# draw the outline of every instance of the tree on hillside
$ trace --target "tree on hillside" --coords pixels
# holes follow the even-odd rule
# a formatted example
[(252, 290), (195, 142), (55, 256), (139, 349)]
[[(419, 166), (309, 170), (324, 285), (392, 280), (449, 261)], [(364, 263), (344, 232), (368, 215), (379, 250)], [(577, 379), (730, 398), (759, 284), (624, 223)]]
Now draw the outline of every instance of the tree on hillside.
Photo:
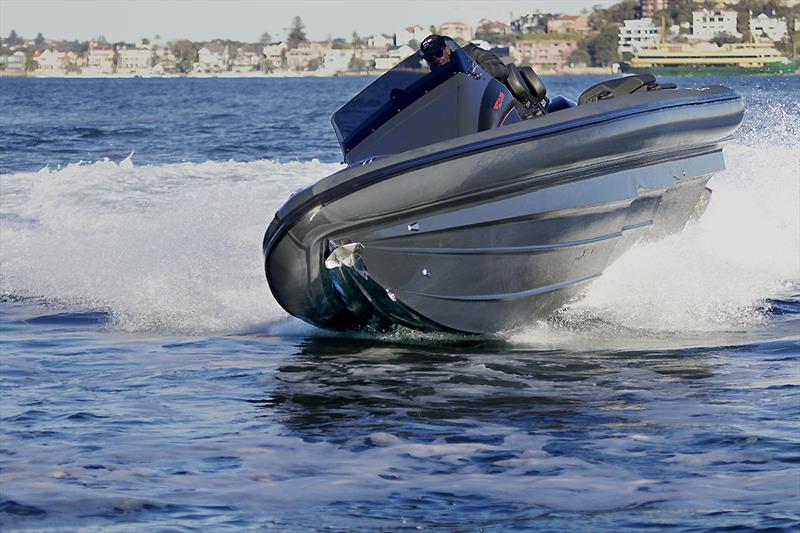
[(618, 60), (617, 50), (619, 29), (615, 26), (610, 25), (602, 28), (601, 32), (587, 41), (587, 50), (591, 57), (594, 64), (598, 66), (608, 66)]
[(584, 46), (579, 45), (575, 50), (573, 50), (568, 59), (569, 63), (580, 66), (589, 65), (591, 62), (591, 58), (584, 44)]
[(44, 44), (45, 40), (44, 35), (40, 32), (39, 32), (34, 40), (35, 45), (39, 46), (40, 45)]
[(595, 9), (590, 16), (590, 25), (592, 29), (599, 30), (608, 24), (623, 24), (623, 21), (629, 19), (636, 19), (639, 7), (639, 0), (624, 0), (605, 9)]
[(272, 42), (272, 38), (270, 33), (266, 32), (265, 32), (260, 36), (259, 43), (264, 44), (269, 44)]
[(8, 38), (6, 39), (6, 43), (9, 45), (17, 45), (22, 43), (22, 39), (17, 35), (16, 31), (12, 29), (9, 34)]
[(292, 48), (296, 48), (299, 43), (306, 40), (306, 35), (304, 31), (304, 25), (301, 18), (298, 15), (293, 18), (291, 29), (287, 37), (287, 41), (291, 49)]

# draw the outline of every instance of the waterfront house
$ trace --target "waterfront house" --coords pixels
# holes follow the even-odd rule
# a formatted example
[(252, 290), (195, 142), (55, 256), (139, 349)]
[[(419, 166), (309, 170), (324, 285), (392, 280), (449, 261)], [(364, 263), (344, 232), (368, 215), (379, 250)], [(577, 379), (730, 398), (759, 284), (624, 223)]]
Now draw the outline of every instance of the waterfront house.
[[(755, 17), (752, 16), (752, 12), (750, 12), (749, 29), (754, 38), (762, 40), (768, 40), (774, 42), (779, 41), (788, 35), (787, 28), (787, 23), (785, 18), (770, 17), (765, 13), (761, 13)], [(771, 14), (775, 15), (774, 10)]]
[(220, 43), (209, 43), (198, 51), (198, 61), (193, 64), (193, 71), (209, 73), (214, 73), (228, 70), (229, 60), (229, 52), (227, 46)]
[(35, 53), (32, 58), (36, 62), (37, 66), (35, 71), (37, 75), (61, 76), (65, 75), (69, 61), (67, 54), (50, 49), (43, 50), (45, 51)]
[(112, 74), (114, 70), (114, 64), (115, 52), (111, 46), (106, 43), (91, 42), (88, 50), (86, 66), (82, 70), (83, 75), (99, 76)]
[(547, 33), (588, 33), (591, 29), (589, 25), (589, 19), (588, 15), (579, 15), (575, 16), (567, 15), (558, 15), (558, 16), (550, 19), (547, 23)]
[(618, 52), (621, 54), (626, 52), (633, 53), (636, 49), (658, 44), (661, 39), (661, 31), (653, 22), (651, 18), (642, 18), (644, 19), (624, 20), (624, 25), (619, 29), (618, 46)]
[(25, 71), (26, 58), (24, 52), (18, 50), (6, 57), (6, 71), (9, 72), (20, 73)]
[(250, 72), (258, 70), (264, 57), (262, 53), (258, 52), (250, 47), (253, 45), (247, 45), (247, 46), (237, 48), (230, 60), (231, 70), (237, 72)]
[(464, 42), (469, 42), (474, 36), (473, 28), (462, 22), (444, 22), (439, 26), (438, 31), (439, 34), (449, 36), (455, 40), (458, 40)]
[(286, 54), (286, 68), (293, 70), (300, 70), (315, 69), (319, 67), (326, 52), (328, 47), (315, 42), (306, 42), (299, 43), (298, 48), (289, 49)]
[(569, 39), (562, 39), (542, 40), (536, 39), (534, 40), (520, 40), (516, 41), (511, 51), (511, 54), (516, 64), (521, 65), (529, 64), (536, 70), (563, 69), (567, 63), (569, 55), (577, 48), (577, 41)]
[[(175, 71), (177, 67), (177, 58), (173, 52), (167, 48), (156, 48), (154, 51), (154, 67), (152, 71), (153, 74), (162, 74), (165, 72)], [(156, 69), (156, 67), (160, 67), (160, 69)]]
[(327, 73), (333, 73), (347, 71), (354, 56), (355, 50), (351, 48), (347, 48), (343, 49), (330, 49), (326, 51), (324, 57), (323, 55), (321, 70)]
[(692, 37), (699, 40), (709, 41), (717, 35), (723, 33), (732, 35), (741, 38), (741, 34), (737, 32), (737, 12), (732, 10), (712, 10), (704, 9), (697, 11), (693, 11)]
[(288, 50), (288, 44), (282, 42), (264, 45), (263, 49), (263, 53), (267, 64), (273, 68), (285, 68), (284, 62)]
[(117, 65), (116, 72), (123, 73), (141, 75), (150, 73), (151, 68), (153, 64), (153, 51), (148, 48), (121, 47), (117, 49)]

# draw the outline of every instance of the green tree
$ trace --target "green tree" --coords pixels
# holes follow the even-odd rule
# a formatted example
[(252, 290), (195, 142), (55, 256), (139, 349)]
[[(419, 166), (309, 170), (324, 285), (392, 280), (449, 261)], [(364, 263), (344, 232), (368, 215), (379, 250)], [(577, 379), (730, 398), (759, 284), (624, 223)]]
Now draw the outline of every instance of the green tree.
[(181, 39), (170, 44), (170, 49), (176, 58), (176, 67), (179, 72), (187, 73), (192, 70), (192, 64), (196, 59), (196, 52), (194, 43), (186, 39)]
[(568, 58), (568, 62), (572, 64), (579, 65), (589, 65), (591, 62), (591, 58), (585, 44), (581, 43), (576, 49), (572, 51), (572, 52)]
[(39, 32), (34, 40), (35, 45), (39, 46), (43, 44), (44, 44), (45, 40), (44, 35), (40, 32)]
[(259, 43), (264, 44), (268, 44), (272, 42), (272, 38), (270, 33), (265, 32), (260, 36)]
[(357, 32), (353, 32), (351, 41), (354, 48), (359, 48), (363, 47), (366, 43), (365, 40), (360, 37)]
[(6, 40), (7, 44), (10, 45), (16, 45), (21, 44), (22, 40), (18, 35), (15, 30), (12, 29), (9, 34), (8, 38)]
[(595, 9), (590, 16), (590, 25), (592, 29), (599, 30), (609, 24), (622, 24), (624, 20), (637, 18), (637, 14), (639, 7), (639, 0), (624, 0), (605, 9)]
[(304, 25), (301, 18), (298, 15), (293, 18), (291, 29), (287, 37), (287, 42), (291, 48), (296, 48), (299, 43), (306, 40), (306, 35), (303, 30), (304, 30)]
[(348, 66), (349, 70), (357, 72), (364, 72), (367, 66), (364, 60), (354, 55), (351, 59)]
[(599, 33), (587, 41), (587, 50), (591, 57), (594, 65), (599, 66), (608, 66), (618, 60), (617, 50), (619, 29), (615, 26), (610, 25), (603, 27)]

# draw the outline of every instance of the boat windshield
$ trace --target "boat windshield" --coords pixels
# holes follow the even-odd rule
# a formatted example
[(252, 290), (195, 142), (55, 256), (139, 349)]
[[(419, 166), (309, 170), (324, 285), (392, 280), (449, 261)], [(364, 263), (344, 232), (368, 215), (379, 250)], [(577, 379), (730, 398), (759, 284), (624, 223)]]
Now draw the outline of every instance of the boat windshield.
[(393, 116), (401, 109), (427, 91), (446, 80), (455, 72), (467, 72), (466, 55), (454, 41), (448, 41), (449, 46), (454, 50), (453, 59), (447, 66), (433, 71), (419, 52), (408, 57), (381, 76), (334, 113), (331, 121), (342, 150), (345, 154), (372, 131)]

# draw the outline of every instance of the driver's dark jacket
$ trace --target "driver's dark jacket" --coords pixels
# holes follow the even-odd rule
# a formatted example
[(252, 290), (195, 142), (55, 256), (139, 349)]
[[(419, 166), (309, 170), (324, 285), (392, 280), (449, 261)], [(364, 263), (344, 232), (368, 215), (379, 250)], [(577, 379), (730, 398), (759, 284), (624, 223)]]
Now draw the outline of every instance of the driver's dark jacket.
[(508, 71), (506, 65), (494, 54), (477, 46), (472, 43), (467, 43), (462, 48), (470, 57), (478, 63), (483, 70), (496, 79), (502, 81), (506, 79), (508, 75)]

